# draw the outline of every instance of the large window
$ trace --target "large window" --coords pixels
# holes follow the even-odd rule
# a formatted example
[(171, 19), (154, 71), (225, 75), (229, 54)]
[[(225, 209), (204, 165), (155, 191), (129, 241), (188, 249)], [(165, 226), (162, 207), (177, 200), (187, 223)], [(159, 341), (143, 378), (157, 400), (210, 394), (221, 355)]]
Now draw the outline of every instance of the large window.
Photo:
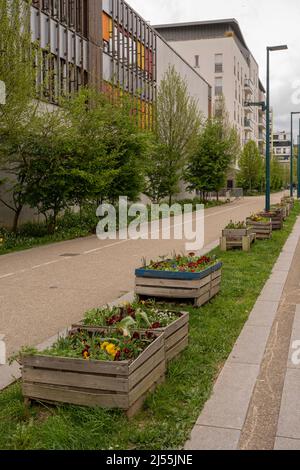
[(215, 73), (223, 73), (223, 54), (215, 54)]
[(200, 68), (199, 57), (199, 55), (195, 55), (195, 68)]
[(221, 77), (216, 77), (215, 80), (215, 96), (221, 96), (223, 93), (223, 78)]

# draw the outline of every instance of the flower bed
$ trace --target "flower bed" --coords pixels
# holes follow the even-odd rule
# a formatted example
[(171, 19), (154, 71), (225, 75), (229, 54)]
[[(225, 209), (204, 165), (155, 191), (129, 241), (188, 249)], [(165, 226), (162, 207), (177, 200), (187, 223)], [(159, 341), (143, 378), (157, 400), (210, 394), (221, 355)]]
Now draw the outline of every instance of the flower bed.
[(131, 328), (133, 337), (139, 335), (141, 330), (154, 331), (164, 333), (165, 339), (166, 360), (169, 361), (179, 355), (188, 345), (189, 321), (189, 312), (175, 312), (162, 308), (153, 302), (139, 302), (138, 301), (118, 306), (92, 310), (86, 313), (83, 321), (78, 325), (74, 325), (74, 327), (100, 328), (113, 326), (122, 330)]
[(222, 251), (226, 251), (233, 248), (241, 248), (245, 251), (249, 251), (252, 243), (256, 240), (256, 234), (253, 232), (252, 227), (248, 227), (244, 222), (237, 222), (239, 223), (230, 222), (227, 226), (222, 232), (222, 236), (220, 240), (220, 247)]
[(288, 215), (288, 208), (286, 203), (282, 203), (280, 204), (272, 205), (271, 207), (271, 211), (273, 210), (279, 212), (281, 212), (283, 220), (287, 220), (286, 219)]
[(193, 299), (196, 306), (200, 306), (206, 303), (219, 292), (221, 284), (221, 277), (222, 263), (213, 258), (205, 257), (197, 257), (193, 252), (186, 256), (176, 256), (172, 259), (157, 262), (153, 262), (135, 271), (136, 278), (135, 283), (135, 291), (138, 296), (150, 298), (160, 298), (184, 300)]
[(271, 218), (263, 217), (262, 216), (257, 214), (258, 215), (253, 215), (247, 219), (246, 223), (248, 228), (251, 228), (252, 230), (256, 235), (256, 239), (264, 240), (265, 239), (270, 239), (272, 236), (272, 223)]
[(283, 216), (282, 212), (278, 207), (277, 209), (273, 209), (269, 212), (267, 212), (265, 211), (260, 213), (259, 215), (263, 217), (270, 218), (272, 223), (272, 231), (279, 230), (281, 230), (283, 227)]
[(31, 352), (22, 355), (22, 390), (26, 401), (35, 400), (53, 403), (64, 403), (87, 406), (99, 406), (107, 408), (118, 408), (126, 410), (129, 417), (133, 415), (141, 406), (148, 392), (154, 388), (156, 384), (164, 379), (166, 366), (165, 359), (164, 335), (159, 332), (141, 333), (138, 337), (132, 338), (125, 337), (117, 331), (104, 329), (99, 331), (72, 329), (65, 338), (61, 338), (49, 349), (41, 353)]

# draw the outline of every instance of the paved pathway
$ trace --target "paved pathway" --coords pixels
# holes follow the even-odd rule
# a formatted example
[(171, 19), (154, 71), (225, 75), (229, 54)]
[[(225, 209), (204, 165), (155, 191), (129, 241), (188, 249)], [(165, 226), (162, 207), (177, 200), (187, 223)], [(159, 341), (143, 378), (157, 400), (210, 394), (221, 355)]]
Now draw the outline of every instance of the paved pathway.
[(220, 449), (231, 450), (249, 450), (300, 449), (300, 403), (299, 399), (300, 381), (300, 365), (293, 364), (292, 357), (295, 352), (293, 346), (297, 347), (296, 358), (300, 359), (300, 217), (297, 222), (274, 268), (271, 276), (260, 296), (238, 340), (215, 385), (212, 397), (206, 404), (186, 445), (186, 449), (216, 450)]

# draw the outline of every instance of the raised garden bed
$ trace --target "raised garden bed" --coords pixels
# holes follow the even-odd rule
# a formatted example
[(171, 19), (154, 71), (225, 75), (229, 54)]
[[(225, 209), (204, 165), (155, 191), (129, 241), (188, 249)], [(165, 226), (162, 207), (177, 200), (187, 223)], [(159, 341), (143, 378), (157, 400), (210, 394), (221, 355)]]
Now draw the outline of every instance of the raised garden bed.
[[(50, 403), (65, 403), (90, 407), (117, 408), (126, 410), (128, 418), (132, 416), (141, 408), (148, 392), (154, 389), (156, 385), (164, 380), (166, 367), (164, 335), (159, 332), (152, 334), (152, 339), (147, 339), (145, 332), (142, 339), (146, 346), (134, 360), (98, 360), (70, 357), (62, 357), (44, 354), (25, 354), (22, 358), (22, 391), (27, 403), (32, 400)], [(105, 344), (105, 337), (101, 337), (102, 345)], [(93, 338), (98, 336), (90, 332)]]
[(269, 212), (261, 212), (259, 215), (263, 217), (270, 218), (272, 223), (272, 231), (279, 230), (281, 230), (283, 227), (283, 215), (281, 210), (273, 210)]
[(269, 239), (272, 237), (272, 222), (270, 218), (264, 218), (260, 216), (254, 216), (250, 218), (247, 218), (246, 223), (248, 228), (252, 229), (252, 230), (256, 235), (256, 239), (260, 240)]
[[(135, 272), (135, 293), (141, 298), (160, 298), (187, 301), (193, 300), (195, 306), (202, 306), (216, 296), (220, 290), (221, 285), (222, 263), (206, 257), (200, 257), (191, 256), (187, 261), (186, 265), (181, 266), (176, 264), (172, 265), (175, 260), (168, 260), (161, 263), (167, 263), (167, 265), (174, 266), (173, 270), (159, 270), (160, 263), (154, 263), (148, 267), (137, 269)], [(206, 261), (201, 266), (201, 260)], [(155, 269), (150, 269), (152, 265)], [(197, 262), (199, 264), (197, 269)], [(185, 271), (180, 269), (186, 269)]]
[(281, 200), (281, 202), (289, 205), (290, 207), (290, 212), (294, 207), (294, 203), (295, 201), (293, 197), (283, 197)]
[(230, 249), (236, 248), (240, 248), (244, 251), (250, 251), (251, 245), (256, 239), (256, 235), (253, 231), (251, 227), (248, 227), (244, 224), (236, 224), (230, 223), (229, 226), (222, 231), (222, 236), (220, 240), (220, 247), (222, 251), (226, 251)]
[(176, 357), (188, 346), (189, 326), (189, 312), (176, 312), (167, 310), (152, 302), (146, 303), (132, 302), (118, 307), (95, 309), (86, 313), (84, 320), (78, 324), (73, 326), (73, 328), (86, 328), (96, 332), (111, 325), (122, 328), (122, 323), (130, 316), (133, 320), (132, 329), (133, 335), (139, 334), (145, 331), (154, 331), (165, 335), (165, 345), (166, 361), (168, 362)]

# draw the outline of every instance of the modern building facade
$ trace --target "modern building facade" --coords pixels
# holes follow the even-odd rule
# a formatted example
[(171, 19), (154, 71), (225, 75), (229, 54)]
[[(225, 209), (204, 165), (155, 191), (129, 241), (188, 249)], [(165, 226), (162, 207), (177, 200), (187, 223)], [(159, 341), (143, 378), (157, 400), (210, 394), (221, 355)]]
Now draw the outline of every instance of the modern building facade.
[[(151, 127), (153, 120), (153, 109), (159, 84), (169, 65), (174, 65), (176, 69), (187, 81), (190, 94), (198, 100), (199, 108), (206, 117), (211, 109), (211, 89), (209, 83), (174, 50), (148, 23), (123, 0), (33, 0), (32, 4), (31, 27), (33, 40), (39, 44), (43, 52), (42, 63), (39, 70), (40, 83), (47, 83), (40, 88), (40, 98), (55, 104), (59, 102), (59, 97), (77, 90), (83, 85), (89, 84), (113, 95), (120, 93), (136, 96), (135, 107), (141, 123), (146, 127)], [(43, 80), (47, 76), (47, 80)]]
[(291, 160), (291, 134), (284, 131), (280, 131), (280, 132), (273, 133), (273, 154), (276, 159), (281, 163), (285, 165), (289, 165)]
[(259, 67), (246, 43), (238, 23), (235, 19), (175, 24), (156, 25), (155, 28), (179, 53), (183, 57), (212, 85), (213, 89), (212, 97), (213, 105), (216, 106), (217, 101), (223, 94), (231, 124), (235, 126), (239, 133), (242, 145), (252, 139), (263, 149), (265, 142), (265, 117), (260, 109), (249, 104), (254, 102), (265, 101), (265, 91), (259, 79)]

